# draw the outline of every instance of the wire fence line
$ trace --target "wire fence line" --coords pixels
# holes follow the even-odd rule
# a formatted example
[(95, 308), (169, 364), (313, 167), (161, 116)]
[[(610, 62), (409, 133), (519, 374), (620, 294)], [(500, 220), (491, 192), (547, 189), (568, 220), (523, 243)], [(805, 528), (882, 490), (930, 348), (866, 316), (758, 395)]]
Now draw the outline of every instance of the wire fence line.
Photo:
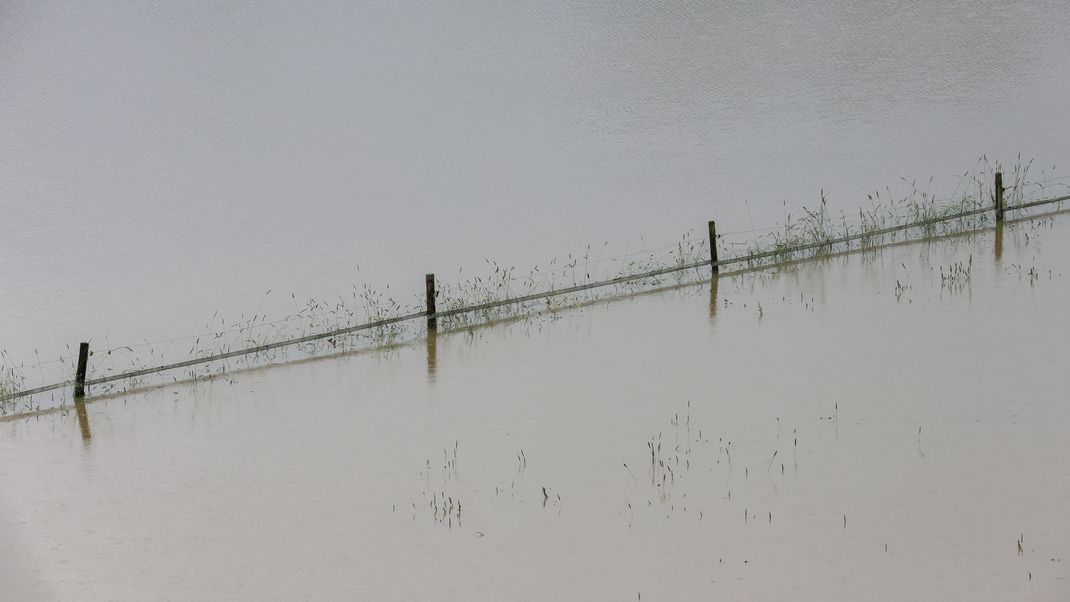
[[(250, 319), (228, 325), (216, 312), (203, 331), (183, 336), (111, 346), (106, 338), (104, 348), (94, 350), (94, 357), (104, 357), (113, 364), (122, 352), (134, 353), (147, 348), (161, 352), (159, 360), (148, 359), (149, 363), (162, 363), (176, 342), (193, 341), (189, 354), (207, 355), (223, 349), (197, 348), (202, 341), (214, 342), (228, 335), (245, 335), (275, 328), (274, 339), (281, 340), (309, 334), (314, 330), (322, 330), (323, 323), (331, 323), (337, 328), (365, 321), (374, 321), (375, 315), (357, 317), (346, 305), (349, 300), (357, 301), (361, 292), (367, 297), (371, 291), (366, 286), (362, 292), (355, 284), (353, 298), (338, 296), (336, 306), (334, 298), (320, 300), (310, 299), (304, 307), (295, 306), (296, 312), (270, 321), (257, 310)], [(686, 231), (682, 239), (672, 244), (604, 257), (600, 253), (608, 243), (594, 249), (589, 244), (584, 255), (569, 254), (567, 260), (560, 263), (556, 257), (548, 265), (536, 266), (527, 276), (513, 275), (514, 268), (504, 268), (506, 274), (499, 280), (495, 275), (493, 294), (500, 298), (535, 292), (539, 289), (556, 289), (567, 284), (576, 285), (580, 281), (588, 283), (609, 276), (602, 268), (610, 264), (621, 266), (617, 273), (646, 271), (644, 267), (669, 265), (657, 255), (671, 249), (667, 254), (673, 264), (709, 254), (709, 241), (695, 236), (700, 229), (694, 228)], [(954, 195), (941, 198), (919, 189), (916, 182), (900, 179), (911, 184), (911, 194), (897, 201), (889, 188), (878, 190), (867, 196), (875, 206), (865, 216), (871, 226), (888, 222), (898, 223), (918, 217), (919, 210), (928, 214), (939, 203), (946, 207), (956, 205)], [(785, 225), (769, 227), (718, 231), (716, 242), (729, 249), (753, 250), (755, 237), (776, 237), (778, 232), (786, 230)], [(1040, 181), (1024, 181), (1024, 168), (1011, 187), (1006, 188), (1013, 198), (1023, 199), (1027, 188), (1043, 193), (1059, 188), (1070, 190), (1070, 186), (1061, 182), (1070, 181), (1070, 176), (1049, 177), (1046, 172)], [(64, 374), (77, 359), (77, 354), (68, 348), (68, 354), (61, 358), (30, 363), (10, 363), (24, 374), (36, 372), (39, 381), (62, 380), (61, 374), (44, 378), (44, 367), (55, 366), (56, 371)], [(425, 305), (422, 297), (393, 305), (388, 313), (399, 314), (418, 311)], [(471, 297), (472, 287), (446, 285), (442, 291), (446, 297), (459, 292), (462, 297)], [(847, 229), (849, 216), (841, 211), (839, 216), (826, 216), (830, 227)], [(470, 299), (463, 298), (445, 302), (447, 306), (456, 307), (470, 304)], [(246, 341), (244, 346), (253, 347), (266, 341)], [(499, 265), (489, 259), (484, 260), (498, 272)], [(975, 177), (970, 187), (981, 185), (982, 179)], [(786, 225), (793, 222), (791, 213), (784, 215)], [(2, 389), (4, 383), (0, 382), (0, 396), (13, 388)], [(7, 363), (0, 349), (0, 367)], [(506, 283), (518, 283), (518, 291)], [(488, 290), (476, 291), (486, 298)], [(218, 318), (219, 328), (211, 328)], [(311, 328), (291, 328), (295, 324)], [(591, 273), (603, 271), (592, 279)], [(108, 368), (108, 373), (115, 372), (115, 368)], [(857, 217), (863, 218), (861, 208)], [(961, 182), (955, 194), (962, 188)]]
[[(93, 386), (142, 377), (168, 371), (239, 358), (326, 339), (330, 339), (419, 319), (434, 320), (523, 304), (544, 299), (633, 282), (704, 267), (716, 268), (743, 263), (754, 265), (775, 258), (789, 258), (798, 254), (869, 239), (874, 239), (902, 231), (927, 227), (997, 211), (996, 206), (986, 206), (890, 226), (827, 238), (808, 243), (715, 260), (711, 259), (684, 262), (598, 281), (579, 284), (429, 313), (424, 310), (334, 329), (155, 366), (131, 370), (83, 380), (84, 386)], [(34, 388), (10, 392), (0, 395), (0, 403), (78, 385), (77, 377)], [(1070, 195), (1056, 197), (1004, 206), (1003, 211), (1021, 210), (1070, 200)]]

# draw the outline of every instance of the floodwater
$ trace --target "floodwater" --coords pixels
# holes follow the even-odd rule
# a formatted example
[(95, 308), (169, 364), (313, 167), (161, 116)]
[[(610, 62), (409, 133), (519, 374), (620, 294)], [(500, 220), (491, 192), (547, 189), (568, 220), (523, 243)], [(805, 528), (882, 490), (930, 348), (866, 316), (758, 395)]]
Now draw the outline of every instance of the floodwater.
[(1070, 4), (1060, 0), (740, 3), (722, 2), (549, 1), (531, 5), (467, 0), (433, 5), (423, 2), (290, 3), (2, 2), (0, 6), (0, 342), (15, 363), (51, 360), (86, 339), (97, 349), (198, 334), (217, 310), (231, 323), (260, 312), (272, 318), (294, 311), (292, 299), (334, 299), (362, 280), (404, 299), (421, 294), (424, 274), (474, 273), (487, 257), (524, 269), (608, 241), (606, 256), (674, 243), (683, 232), (717, 219), (722, 232), (773, 226), (826, 192), (834, 208), (854, 211), (871, 191), (915, 178), (946, 196), (983, 153), (1011, 164), (1017, 155), (1036, 159), (1033, 176), (1067, 164), (1070, 133)]
[(80, 409), (0, 422), (0, 530), (27, 598), (54, 599), (698, 600), (1063, 600), (1070, 594), (1069, 472), (1063, 468), (1069, 422), (1066, 332), (1070, 332), (1070, 217), (1066, 212), (948, 239), (896, 245), (670, 289), (456, 332), (392, 348), (244, 372), (95, 401)]

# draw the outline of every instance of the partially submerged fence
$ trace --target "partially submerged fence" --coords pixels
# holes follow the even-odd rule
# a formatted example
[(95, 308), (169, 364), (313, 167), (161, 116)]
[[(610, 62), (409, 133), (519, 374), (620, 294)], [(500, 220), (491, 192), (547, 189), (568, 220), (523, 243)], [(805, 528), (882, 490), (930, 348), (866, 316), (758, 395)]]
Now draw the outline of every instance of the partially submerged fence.
[(885, 227), (870, 227), (838, 236), (819, 236), (808, 242), (722, 259), (718, 257), (716, 222), (708, 221), (709, 258), (672, 265), (597, 281), (510, 297), (488, 302), (443, 310), (436, 310), (437, 289), (434, 274), (425, 275), (425, 305), (423, 310), (364, 323), (203, 356), (87, 379), (87, 367), (91, 353), (88, 343), (80, 342), (77, 367), (73, 378), (39, 387), (16, 391), (0, 395), (0, 403), (72, 387), (75, 399), (84, 397), (89, 387), (142, 377), (169, 371), (260, 354), (266, 352), (316, 341), (327, 340), (410, 321), (426, 320), (428, 329), (436, 329), (440, 319), (511, 306), (518, 306), (534, 301), (658, 277), (664, 275), (708, 266), (716, 276), (722, 266), (737, 264), (758, 265), (767, 260), (793, 257), (801, 253), (830, 249), (837, 245), (869, 241), (891, 234), (907, 230), (931, 228), (935, 225), (994, 212), (996, 224), (1002, 223), (1006, 212), (1052, 204), (1070, 200), (1070, 195), (1005, 205), (1002, 172), (994, 175), (993, 204), (934, 216)]

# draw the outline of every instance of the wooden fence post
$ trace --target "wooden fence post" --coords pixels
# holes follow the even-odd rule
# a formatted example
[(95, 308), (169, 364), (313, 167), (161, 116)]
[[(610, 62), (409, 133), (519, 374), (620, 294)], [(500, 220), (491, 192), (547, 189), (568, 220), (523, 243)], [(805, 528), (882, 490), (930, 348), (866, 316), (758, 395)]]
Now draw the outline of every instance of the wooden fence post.
[(433, 273), (425, 275), (425, 288), (427, 319), (427, 325), (429, 329), (437, 329), (435, 294), (435, 278)]
[(716, 239), (716, 228), (715, 221), (711, 220), (708, 222), (709, 238), (712, 270), (714, 274), (719, 272), (719, 266), (717, 265), (718, 259), (718, 253)]
[(996, 216), (996, 221), (1001, 223), (1004, 219), (1004, 192), (1002, 174), (1000, 171), (995, 173), (994, 191), (995, 195), (994, 197)]
[(75, 398), (81, 398), (85, 396), (85, 385), (89, 352), (89, 342), (81, 342), (79, 349), (79, 354), (75, 377), (74, 394)]

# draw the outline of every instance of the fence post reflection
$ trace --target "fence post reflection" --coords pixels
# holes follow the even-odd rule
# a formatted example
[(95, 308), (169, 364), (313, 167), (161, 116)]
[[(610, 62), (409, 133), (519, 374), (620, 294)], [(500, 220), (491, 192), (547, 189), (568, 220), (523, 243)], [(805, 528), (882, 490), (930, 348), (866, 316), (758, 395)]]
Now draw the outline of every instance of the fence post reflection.
[(75, 409), (81, 433), (82, 439), (85, 442), (89, 442), (91, 438), (91, 433), (85, 400), (81, 397), (76, 397), (74, 401)]
[(434, 383), (437, 372), (437, 341), (438, 333), (437, 328), (431, 328), (427, 330), (426, 343), (427, 365), (427, 378), (429, 383)]
[(718, 296), (718, 290), (719, 274), (715, 272), (712, 276), (710, 284), (709, 313), (711, 319), (716, 317)]

